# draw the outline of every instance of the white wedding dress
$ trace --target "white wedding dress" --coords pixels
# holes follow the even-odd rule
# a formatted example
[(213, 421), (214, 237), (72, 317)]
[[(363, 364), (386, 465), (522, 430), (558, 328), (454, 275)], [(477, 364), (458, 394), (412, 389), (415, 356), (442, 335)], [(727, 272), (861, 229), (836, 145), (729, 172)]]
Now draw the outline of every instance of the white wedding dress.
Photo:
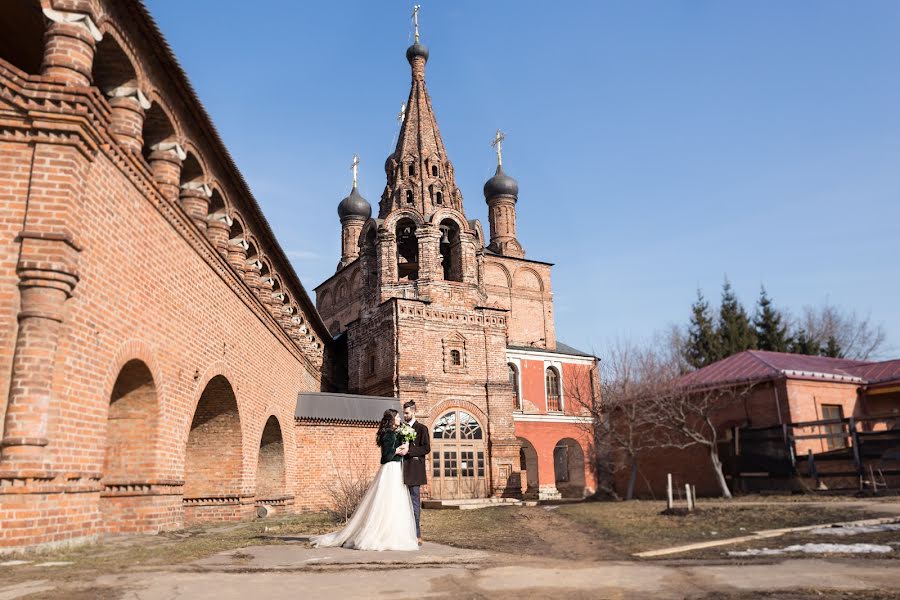
[(387, 550), (412, 551), (419, 548), (416, 535), (415, 522), (412, 504), (408, 489), (404, 484), (401, 462), (393, 461), (382, 465), (354, 514), (343, 529), (326, 535), (311, 537), (310, 542), (317, 547), (331, 547), (340, 546), (351, 549), (380, 551)]

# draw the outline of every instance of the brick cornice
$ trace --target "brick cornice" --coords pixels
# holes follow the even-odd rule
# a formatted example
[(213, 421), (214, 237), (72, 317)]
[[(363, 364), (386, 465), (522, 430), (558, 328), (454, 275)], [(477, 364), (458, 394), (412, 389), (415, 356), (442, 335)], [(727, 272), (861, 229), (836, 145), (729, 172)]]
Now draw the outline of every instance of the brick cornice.
[(0, 60), (0, 97), (12, 103), (21, 113), (10, 116), (0, 113), (0, 140), (27, 144), (42, 143), (70, 145), (76, 148), (90, 161), (94, 161), (100, 152), (109, 159), (145, 199), (149, 201), (175, 230), (206, 262), (283, 345), (317, 379), (320, 375), (320, 369), (281, 326), (270, 312), (196, 226), (180, 204), (170, 202), (162, 195), (144, 161), (134, 154), (123, 152), (108, 133), (108, 110), (103, 110), (105, 102), (92, 88), (73, 88), (38, 82), (33, 78), (14, 71), (4, 62)]

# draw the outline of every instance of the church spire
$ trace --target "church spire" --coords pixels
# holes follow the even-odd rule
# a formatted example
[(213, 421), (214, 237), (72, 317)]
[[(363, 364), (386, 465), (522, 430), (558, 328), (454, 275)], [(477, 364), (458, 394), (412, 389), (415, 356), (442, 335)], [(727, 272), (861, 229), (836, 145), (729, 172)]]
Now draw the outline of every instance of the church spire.
[(425, 66), (429, 56), (428, 48), (420, 42), (418, 25), (419, 5), (414, 8), (413, 17), (415, 32), (415, 40), (405, 53), (411, 69), (411, 86), (405, 110), (402, 114), (400, 131), (395, 149), (386, 162), (387, 183), (380, 205), (379, 217), (384, 218), (388, 213), (398, 209), (414, 209), (427, 216), (441, 208), (447, 207), (462, 211), (462, 197), (456, 185), (452, 166), (449, 160), (441, 137), (425, 82)]

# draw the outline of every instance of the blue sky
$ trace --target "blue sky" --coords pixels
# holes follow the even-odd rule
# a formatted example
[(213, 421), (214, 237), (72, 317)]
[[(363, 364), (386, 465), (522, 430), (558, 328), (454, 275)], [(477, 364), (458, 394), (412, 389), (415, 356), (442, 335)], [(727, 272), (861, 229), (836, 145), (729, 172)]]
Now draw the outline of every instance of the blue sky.
[[(489, 141), (498, 127), (507, 132), (503, 167), (519, 181), (518, 229), (527, 257), (556, 263), (553, 274), (558, 339), (597, 352), (613, 337), (643, 339), (672, 323), (686, 323), (698, 286), (716, 302), (726, 273), (745, 305), (751, 310), (763, 282), (779, 307), (797, 313), (803, 305), (829, 303), (870, 315), (885, 326), (892, 356), (900, 349), (900, 2), (651, 0), (631, 2), (435, 1), (422, 1), (421, 34), (431, 53), (426, 73), (428, 87), (469, 218), (488, 219), (481, 189), (496, 165)], [(409, 69), (403, 54), (411, 39), (411, 2), (396, 0), (315, 3), (272, 0), (256, 2), (148, 0), (149, 8), (177, 54), (308, 290), (333, 273), (341, 251), (336, 205), (350, 190), (350, 157), (361, 154), (360, 191), (375, 205), (385, 184), (383, 166), (397, 133), (396, 115), (409, 90)]]

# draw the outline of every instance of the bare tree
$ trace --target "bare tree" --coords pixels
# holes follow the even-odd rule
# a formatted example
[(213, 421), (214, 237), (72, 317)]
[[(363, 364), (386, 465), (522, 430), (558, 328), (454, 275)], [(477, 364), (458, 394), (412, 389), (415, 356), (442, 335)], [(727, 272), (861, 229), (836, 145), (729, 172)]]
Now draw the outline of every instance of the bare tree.
[(795, 329), (803, 329), (808, 336), (820, 346), (825, 347), (830, 339), (834, 340), (846, 358), (865, 360), (879, 355), (884, 351), (887, 338), (883, 325), (873, 322), (870, 315), (860, 316), (856, 311), (843, 309), (830, 304), (826, 304), (820, 307), (804, 306), (801, 316), (796, 320)]
[[(566, 383), (567, 396), (582, 406), (582, 412), (591, 416), (589, 427), (593, 442), (591, 463), (601, 491), (617, 498), (614, 482), (618, 474), (624, 470), (628, 471), (628, 483), (625, 495), (626, 500), (633, 499), (641, 455), (646, 451), (659, 447), (662, 441), (655, 427), (655, 421), (650, 413), (653, 408), (652, 399), (657, 388), (680, 373), (680, 354), (671, 342), (671, 334), (657, 338), (653, 345), (645, 347), (620, 339), (613, 341), (606, 350), (599, 374), (599, 394), (595, 390), (597, 384), (589, 385), (584, 382), (571, 379), (587, 377), (586, 373), (572, 370)], [(597, 374), (591, 374), (592, 379), (597, 380)]]
[(326, 511), (337, 520), (345, 522), (352, 516), (369, 487), (372, 479), (372, 474), (377, 467), (371, 457), (377, 454), (370, 448), (363, 448), (359, 442), (349, 442), (348, 451), (341, 454), (341, 465), (336, 464), (334, 453), (329, 450), (329, 459), (331, 463), (332, 471), (331, 476), (325, 478), (325, 489), (331, 501)]
[(708, 453), (716, 479), (723, 497), (732, 498), (724, 475), (718, 449), (719, 433), (717, 425), (726, 418), (728, 412), (742, 405), (754, 389), (753, 383), (737, 384), (713, 388), (701, 388), (689, 386), (677, 380), (671, 380), (656, 388), (650, 403), (653, 407), (649, 412), (655, 430), (660, 438), (659, 447), (684, 449), (697, 445), (704, 447)]

